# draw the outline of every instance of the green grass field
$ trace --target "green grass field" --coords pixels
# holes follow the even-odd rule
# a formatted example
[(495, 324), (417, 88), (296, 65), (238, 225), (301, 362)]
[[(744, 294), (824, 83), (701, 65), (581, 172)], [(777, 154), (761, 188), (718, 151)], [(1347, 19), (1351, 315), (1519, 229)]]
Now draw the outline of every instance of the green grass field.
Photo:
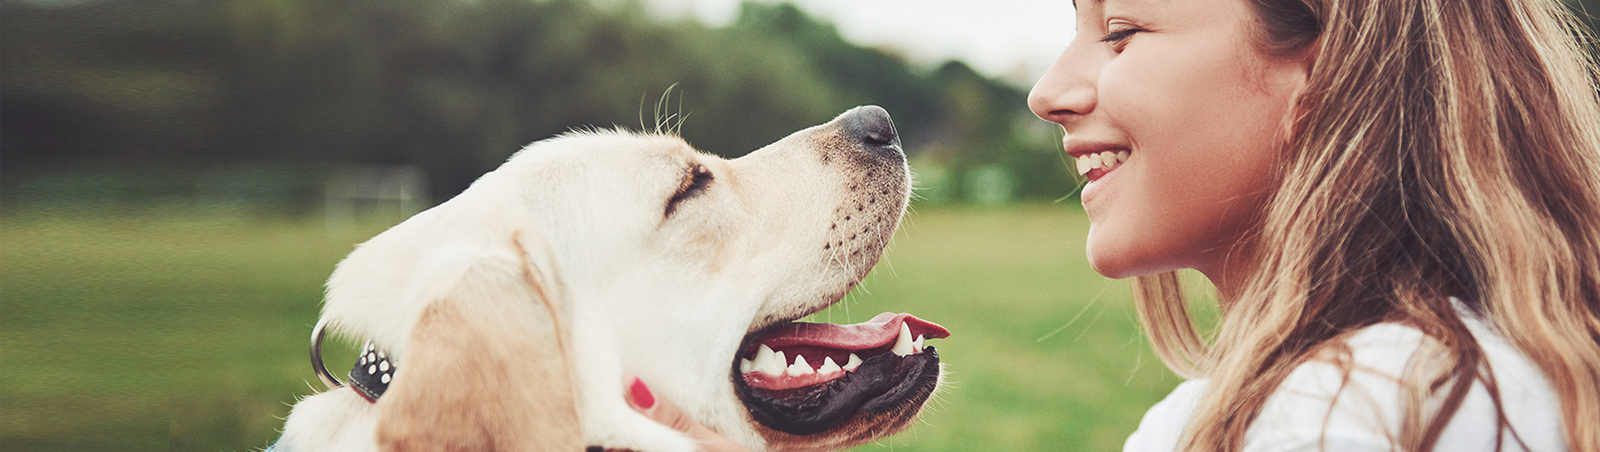
[[(238, 211), (154, 210), (120, 214), (7, 211), (0, 226), (0, 450), (134, 450), (239, 451), (260, 449), (274, 440), (292, 401), (319, 386), (306, 361), (307, 336), (317, 317), (323, 283), (339, 259), (357, 243), (383, 229), (381, 224), (330, 234), (320, 218), (291, 218)], [(1082, 241), (1088, 224), (1079, 207), (1065, 204), (995, 208), (920, 208), (909, 214), (886, 257), (859, 290), (812, 320), (856, 323), (883, 311), (910, 312), (950, 328), (953, 337), (930, 342), (944, 358), (950, 384), (915, 428), (862, 450), (937, 451), (1006, 450), (1118, 450), (1145, 410), (1180, 381), (1155, 360), (1138, 328), (1125, 283), (1096, 275), (1084, 261)], [(336, 371), (350, 363), (352, 346), (331, 343), (325, 359)]]

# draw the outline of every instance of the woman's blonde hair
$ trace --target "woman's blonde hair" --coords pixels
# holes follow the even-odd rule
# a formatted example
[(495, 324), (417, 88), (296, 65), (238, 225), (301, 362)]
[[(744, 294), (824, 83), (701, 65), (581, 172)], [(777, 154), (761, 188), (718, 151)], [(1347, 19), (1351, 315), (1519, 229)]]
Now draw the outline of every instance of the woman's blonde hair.
[(1562, 404), (1560, 414), (1570, 451), (1600, 452), (1600, 104), (1595, 63), (1585, 47), (1588, 36), (1557, 0), (1249, 0), (1257, 18), (1258, 47), (1272, 54), (1305, 56), (1311, 63), (1307, 89), (1299, 100), (1279, 170), (1281, 186), (1262, 214), (1259, 228), (1238, 252), (1260, 266), (1223, 308), (1223, 318), (1209, 347), (1189, 319), (1176, 276), (1170, 273), (1137, 278), (1134, 292), (1142, 321), (1157, 353), (1178, 374), (1212, 380), (1184, 435), (1185, 450), (1237, 450), (1264, 403), (1291, 370), (1315, 356), (1340, 355), (1342, 336), (1378, 322), (1399, 322), (1416, 327), (1430, 338), (1409, 366), (1402, 385), (1408, 397), (1395, 441), (1398, 450), (1430, 450), (1475, 380), (1498, 394), (1480, 349), (1448, 298), (1454, 295), (1522, 351), (1546, 375)]

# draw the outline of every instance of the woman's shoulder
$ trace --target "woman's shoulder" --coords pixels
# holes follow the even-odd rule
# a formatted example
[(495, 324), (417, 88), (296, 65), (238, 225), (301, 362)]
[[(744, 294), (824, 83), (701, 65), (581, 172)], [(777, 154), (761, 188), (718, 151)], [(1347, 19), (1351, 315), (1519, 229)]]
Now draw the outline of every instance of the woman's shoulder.
[[(1418, 329), (1394, 322), (1369, 326), (1348, 337), (1338, 351), (1306, 362), (1293, 370), (1268, 399), (1246, 436), (1245, 451), (1396, 450), (1406, 397), (1401, 380), (1413, 359), (1425, 359), (1427, 337)], [(1435, 450), (1464, 451), (1520, 450), (1551, 451), (1566, 450), (1559, 426), (1559, 405), (1545, 377), (1526, 357), (1483, 323), (1465, 316), (1498, 384), (1500, 405), (1498, 410), (1485, 384), (1476, 381), (1452, 420), (1448, 423)], [(1173, 451), (1195, 407), (1206, 392), (1207, 380), (1192, 380), (1181, 384), (1147, 412), (1135, 433), (1125, 443), (1124, 451)], [(1499, 429), (1499, 415), (1503, 411), (1510, 429)]]
[(1368, 327), (1351, 336), (1339, 347), (1296, 367), (1280, 384), (1263, 405), (1261, 413), (1246, 434), (1246, 450), (1392, 450), (1391, 444), (1398, 434), (1402, 411), (1401, 379), (1407, 363), (1422, 345), (1425, 337), (1419, 330), (1404, 325), (1385, 323)]
[(1149, 409), (1141, 420), (1137, 430), (1128, 437), (1124, 445), (1124, 452), (1141, 451), (1171, 451), (1175, 450), (1183, 430), (1188, 423), (1190, 415), (1205, 392), (1207, 383), (1203, 378), (1181, 383), (1161, 401)]
[[(1256, 421), (1247, 432), (1245, 450), (1266, 451), (1291, 450), (1395, 450), (1406, 405), (1413, 398), (1404, 383), (1407, 368), (1441, 349), (1427, 346), (1430, 339), (1414, 327), (1385, 322), (1362, 329), (1334, 349), (1295, 368), (1266, 401)], [(1435, 450), (1524, 450), (1561, 450), (1565, 447), (1559, 427), (1559, 406), (1546, 379), (1526, 357), (1483, 323), (1463, 315), (1488, 362), (1499, 391), (1499, 407), (1483, 381), (1477, 379), (1445, 429)], [(1501, 430), (1499, 421), (1502, 411), (1511, 428)]]

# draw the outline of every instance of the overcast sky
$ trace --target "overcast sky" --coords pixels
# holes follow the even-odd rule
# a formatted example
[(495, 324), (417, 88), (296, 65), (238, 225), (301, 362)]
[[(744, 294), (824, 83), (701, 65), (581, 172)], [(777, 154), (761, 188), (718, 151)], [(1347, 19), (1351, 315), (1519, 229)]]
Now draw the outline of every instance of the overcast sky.
[[(890, 49), (904, 55), (913, 63), (929, 66), (951, 59), (962, 60), (982, 73), (1028, 86), (1041, 75), (1073, 36), (1073, 12), (1069, 0), (789, 0), (813, 16), (834, 23), (845, 38), (860, 45)], [(714, 26), (726, 25), (736, 18), (740, 0), (646, 0), (657, 14), (671, 18), (693, 17)], [(779, 3), (775, 0), (755, 0), (765, 3)]]

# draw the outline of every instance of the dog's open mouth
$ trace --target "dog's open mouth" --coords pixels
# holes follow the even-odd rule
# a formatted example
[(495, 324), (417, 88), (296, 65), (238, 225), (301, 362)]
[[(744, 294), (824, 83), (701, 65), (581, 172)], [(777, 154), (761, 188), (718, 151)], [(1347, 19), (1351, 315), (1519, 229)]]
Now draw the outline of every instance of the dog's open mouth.
[(736, 390), (756, 420), (772, 429), (798, 435), (818, 433), (832, 428), (859, 411), (874, 413), (895, 409), (907, 402), (919, 403), (929, 395), (938, 378), (939, 369), (936, 349), (924, 345), (925, 340), (949, 337), (950, 332), (942, 326), (905, 314), (883, 313), (865, 322), (852, 325), (795, 322), (779, 324), (747, 336), (735, 361), (734, 378)]

